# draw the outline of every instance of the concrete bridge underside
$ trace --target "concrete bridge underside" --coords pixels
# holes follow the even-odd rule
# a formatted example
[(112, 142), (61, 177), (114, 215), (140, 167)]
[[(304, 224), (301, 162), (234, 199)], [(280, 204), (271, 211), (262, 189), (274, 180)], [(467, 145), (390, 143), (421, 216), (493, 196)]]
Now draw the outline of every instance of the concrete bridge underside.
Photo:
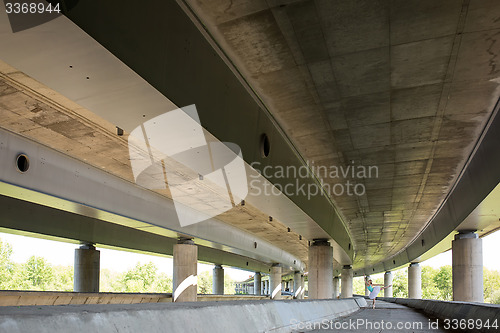
[[(5, 166), (2, 170), (2, 227), (60, 238), (168, 254), (179, 236), (195, 238), (202, 260), (270, 273), (276, 262), (289, 271), (307, 271), (314, 239), (328, 240), (333, 247), (333, 275), (352, 266), (357, 274), (390, 270), (450, 248), (453, 232), (477, 230), (481, 236), (500, 227), (498, 209), (492, 200), (498, 196), (500, 119), (496, 117), (500, 79), (497, 65), (500, 3), (492, 1), (379, 1), (350, 2), (328, 1), (178, 1), (165, 1), (138, 9), (135, 1), (83, 1), (57, 19), (24, 31), (12, 33), (6, 14), (0, 13), (0, 123)], [(241, 147), (248, 172), (253, 161), (269, 167), (314, 165), (326, 167), (377, 166), (377, 177), (340, 179), (319, 174), (301, 182), (313, 185), (324, 179), (326, 189), (347, 180), (363, 184), (367, 192), (359, 196), (322, 194), (309, 199), (304, 195), (281, 196), (272, 199), (256, 196), (209, 221), (210, 227), (179, 228), (173, 215), (162, 215), (156, 209), (171, 202), (170, 188), (152, 191), (135, 186), (126, 139), (133, 128), (167, 111), (195, 103), (207, 138), (236, 143)], [(20, 141), (35, 154), (33, 174), (17, 174), (11, 157), (22, 151), (8, 143)], [(48, 184), (59, 173), (75, 184), (94, 174), (102, 184), (77, 190)], [(149, 197), (158, 213), (150, 217), (138, 216), (147, 210), (135, 209), (131, 199)], [(117, 196), (97, 200), (100, 188), (103, 194), (124, 189), (131, 205), (116, 204)], [(295, 179), (270, 175), (264, 180), (280, 186)], [(261, 137), (265, 133), (270, 141), (270, 156), (262, 156)], [(56, 156), (52, 171), (43, 159), (44, 154)], [(185, 167), (169, 164), (180, 176), (189, 172)], [(137, 241), (136, 236), (143, 233), (148, 241)], [(36, 220), (22, 222), (30, 213)], [(126, 131), (118, 136), (116, 126)]]

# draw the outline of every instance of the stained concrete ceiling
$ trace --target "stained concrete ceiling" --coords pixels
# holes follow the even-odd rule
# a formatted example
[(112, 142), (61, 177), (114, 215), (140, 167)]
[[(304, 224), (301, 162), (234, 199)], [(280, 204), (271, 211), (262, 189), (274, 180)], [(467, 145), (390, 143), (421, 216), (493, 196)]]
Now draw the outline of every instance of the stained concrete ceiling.
[(417, 1), (357, 1), (219, 0), (215, 1), (187, 0), (188, 4), (275, 117), (304, 157), (318, 166), (346, 167), (350, 165), (378, 167), (378, 177), (362, 179), (321, 177), (331, 186), (349, 180), (366, 185), (366, 192), (363, 196), (332, 195), (333, 200), (340, 209), (354, 238), (355, 267), (368, 266), (389, 258), (404, 249), (424, 228), (442, 203), (455, 181), (487, 121), (499, 96), (500, 70), (497, 66), (497, 57), (500, 52), (500, 1), (421, 0)]
[[(128, 182), (135, 183), (129, 153), (128, 133), (118, 137), (116, 127), (93, 113), (0, 60), (0, 127), (56, 150), (85, 163), (94, 166)], [(307, 263), (307, 239), (291, 230), (276, 218), (269, 222), (269, 216), (247, 202), (244, 206), (239, 205), (219, 215), (218, 219), (271, 243)], [(186, 177), (190, 170), (177, 164), (171, 167), (178, 177)], [(164, 182), (165, 188), (154, 191), (167, 198), (172, 198), (168, 183)], [(162, 229), (149, 226), (136, 228), (163, 235)], [(166, 158), (165, 163), (168, 167), (174, 160)], [(216, 199), (217, 193), (212, 193), (212, 200)]]
[[(499, 69), (495, 66), (500, 47), (496, 41), (500, 33), (500, 3), (496, 1), (358, 1), (218, 0), (208, 1), (185, 0), (201, 22), (274, 117), (303, 157), (318, 167), (374, 166), (378, 167), (378, 177), (364, 178), (351, 177), (341, 178), (318, 175), (328, 185), (342, 184), (347, 180), (365, 185), (366, 193), (360, 196), (331, 195), (353, 238), (355, 253), (354, 268), (367, 267), (388, 259), (408, 246), (425, 227), (450, 191), (472, 150), (499, 97)], [(65, 113), (44, 104), (61, 103), (63, 97), (40, 84), (41, 95), (20, 86), (31, 79), (22, 73), (12, 72), (0, 89), (4, 101), (1, 126), (38, 140), (45, 138), (45, 144), (107, 170), (127, 180), (132, 180), (125, 145), (114, 134), (114, 127), (74, 103)], [(266, 216), (248, 206), (240, 212), (229, 212), (220, 219), (280, 245), (283, 249), (306, 261), (307, 242), (288, 230), (285, 222), (255, 224), (254, 219), (265, 220)]]

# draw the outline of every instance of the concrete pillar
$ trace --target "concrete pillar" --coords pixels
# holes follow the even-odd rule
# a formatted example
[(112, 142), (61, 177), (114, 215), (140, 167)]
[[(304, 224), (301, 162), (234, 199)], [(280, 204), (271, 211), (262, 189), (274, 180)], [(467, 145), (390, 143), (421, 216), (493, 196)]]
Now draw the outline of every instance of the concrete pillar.
[(271, 299), (281, 299), (282, 278), (281, 273), (282, 275), (282, 267), (276, 264), (271, 267), (270, 278), (270, 295)]
[[(368, 287), (365, 282), (365, 297), (366, 295), (367, 297), (370, 293), (369, 289), (368, 291)], [(363, 281), (364, 283), (366, 280), (366, 282), (371, 279), (371, 276), (369, 275), (367, 275), (365, 281)]]
[(263, 280), (261, 280), (261, 295), (265, 295), (265, 284)]
[(173, 250), (173, 302), (193, 302), (197, 301), (197, 263), (198, 251), (197, 247), (191, 239), (180, 239), (178, 243), (174, 245)]
[(306, 293), (306, 277), (305, 279), (304, 275), (303, 273), (300, 277), (300, 286), (302, 289), (301, 293), (300, 294), (300, 299), (304, 299), (304, 297)]
[(295, 271), (294, 274), (293, 284), (293, 288), (294, 298), (296, 299), (300, 299), (301, 294), (303, 293), (302, 286), (302, 275), (300, 271)]
[(408, 286), (409, 298), (420, 299), (422, 298), (421, 277), (421, 268), (419, 264), (420, 263), (411, 263), (408, 269)]
[(333, 290), (332, 282), (333, 276), (333, 249), (327, 240), (316, 240), (309, 248), (309, 273), (308, 277), (309, 285), (309, 299), (331, 299)]
[(483, 285), (483, 264), (482, 241), (475, 232), (465, 232), (457, 234), (452, 242), (452, 270), (453, 298), (454, 301), (476, 302), (484, 302)]
[(333, 291), (332, 296), (335, 300), (339, 295), (339, 277), (334, 277), (333, 280)]
[(254, 276), (254, 295), (259, 296), (261, 295), (261, 274), (260, 272), (256, 272)]
[(353, 296), (353, 273), (352, 266), (348, 265), (344, 265), (341, 274), (341, 298), (348, 298)]
[(82, 244), (79, 249), (75, 249), (74, 264), (74, 292), (99, 292), (100, 255), (100, 252), (91, 244)]
[[(393, 297), (393, 289), (392, 285), (393, 281), (393, 275), (391, 271), (386, 271), (384, 275), (384, 287), (386, 287), (386, 289), (384, 289), (384, 297)], [(391, 287), (387, 287), (390, 285), (391, 285)]]
[(216, 295), (224, 295), (224, 270), (222, 266), (220, 265), (215, 265), (215, 266), (213, 270), (213, 294)]

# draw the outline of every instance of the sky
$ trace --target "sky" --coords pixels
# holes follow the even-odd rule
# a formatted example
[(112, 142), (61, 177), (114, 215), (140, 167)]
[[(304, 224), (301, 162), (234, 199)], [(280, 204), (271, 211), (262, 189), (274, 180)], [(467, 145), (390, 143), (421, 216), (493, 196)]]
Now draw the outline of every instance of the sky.
[[(0, 233), (0, 239), (11, 244), (13, 248), (12, 260), (19, 263), (26, 262), (28, 258), (34, 255), (41, 256), (48, 260), (52, 265), (73, 265), (74, 261), (74, 250), (79, 245), (67, 243), (10, 234)], [(101, 269), (107, 269), (118, 272), (124, 272), (133, 267), (139, 262), (142, 264), (152, 262), (157, 266), (159, 271), (172, 275), (172, 269), (173, 265), (172, 258), (106, 249), (100, 249)], [(500, 271), (500, 261), (497, 254), (500, 253), (500, 231), (496, 232), (483, 238), (483, 265), (488, 269)], [(451, 265), (452, 262), (451, 251), (447, 251), (421, 263), (422, 266), (430, 266), (437, 268), (446, 265)], [(243, 281), (254, 274), (251, 272), (225, 267), (225, 272), (233, 279), (237, 281)], [(213, 269), (213, 265), (205, 264), (198, 264), (198, 273)]]

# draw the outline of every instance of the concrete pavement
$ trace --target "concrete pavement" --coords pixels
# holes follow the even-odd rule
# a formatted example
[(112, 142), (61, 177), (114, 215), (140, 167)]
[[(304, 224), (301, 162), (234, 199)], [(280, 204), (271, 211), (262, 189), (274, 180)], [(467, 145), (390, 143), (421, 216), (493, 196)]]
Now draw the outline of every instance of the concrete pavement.
[(364, 332), (447, 332), (443, 329), (438, 327), (436, 319), (431, 319), (420, 313), (408, 307), (382, 301), (377, 301), (376, 305), (376, 309), (372, 310), (370, 301), (367, 308), (362, 309), (351, 316), (347, 317), (340, 321), (336, 322), (323, 322), (321, 327), (315, 327), (315, 330), (309, 331), (304, 326), (304, 330), (298, 330), (297, 332)]

